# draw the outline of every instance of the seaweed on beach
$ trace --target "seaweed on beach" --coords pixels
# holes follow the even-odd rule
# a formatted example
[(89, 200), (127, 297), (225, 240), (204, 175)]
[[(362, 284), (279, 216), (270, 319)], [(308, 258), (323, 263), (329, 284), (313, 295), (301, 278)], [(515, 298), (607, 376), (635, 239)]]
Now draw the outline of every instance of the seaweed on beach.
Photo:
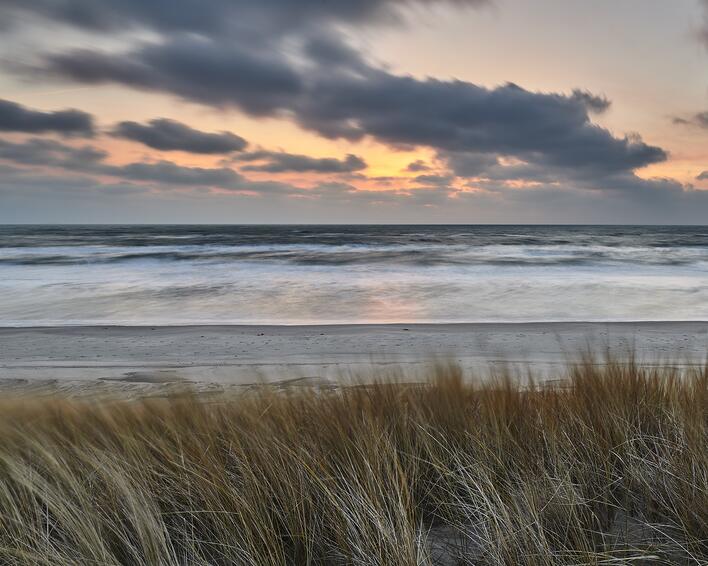
[(436, 364), (426, 383), (407, 383), (405, 371), (356, 386), (259, 387), (240, 394), (204, 398), (194, 394), (177, 394), (158, 399), (111, 401), (24, 397), (4, 400), (0, 412), (0, 563), (66, 565), (79, 564), (396, 565), (708, 564), (708, 371), (614, 361), (599, 364), (589, 360), (567, 366), (562, 383), (517, 382), (508, 376), (482, 381), (466, 375), (453, 364)]

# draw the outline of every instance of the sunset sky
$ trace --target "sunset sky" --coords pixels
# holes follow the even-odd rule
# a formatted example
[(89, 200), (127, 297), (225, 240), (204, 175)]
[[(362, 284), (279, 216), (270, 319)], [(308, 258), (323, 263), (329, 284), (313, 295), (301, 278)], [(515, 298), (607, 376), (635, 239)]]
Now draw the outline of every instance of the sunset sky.
[(121, 0), (0, 0), (0, 222), (7, 223), (627, 223), (706, 223), (708, 216), (708, 0)]

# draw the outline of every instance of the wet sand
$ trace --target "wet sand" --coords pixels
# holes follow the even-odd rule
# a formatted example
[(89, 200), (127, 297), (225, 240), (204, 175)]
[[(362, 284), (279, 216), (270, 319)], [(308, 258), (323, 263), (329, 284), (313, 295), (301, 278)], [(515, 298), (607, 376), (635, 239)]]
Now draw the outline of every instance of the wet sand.
[(379, 375), (402, 367), (408, 376), (423, 378), (432, 359), (454, 360), (470, 372), (488, 376), (490, 369), (508, 367), (523, 372), (528, 369), (549, 379), (580, 351), (589, 348), (601, 352), (609, 348), (621, 355), (633, 348), (642, 362), (670, 361), (685, 364), (702, 364), (708, 351), (708, 322), (646, 322), (638, 323), (432, 324), (285, 326), (156, 326), (126, 327), (117, 326), (0, 328), (0, 389), (56, 391), (87, 394), (109, 390), (151, 392), (190, 382), (203, 392), (261, 382), (295, 383), (336, 382), (354, 374), (367, 374), (374, 366)]

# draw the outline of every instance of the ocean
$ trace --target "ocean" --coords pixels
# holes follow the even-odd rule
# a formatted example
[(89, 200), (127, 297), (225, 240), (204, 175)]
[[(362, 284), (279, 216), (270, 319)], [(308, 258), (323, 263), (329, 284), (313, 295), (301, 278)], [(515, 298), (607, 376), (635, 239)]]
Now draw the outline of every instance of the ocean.
[(98, 324), (104, 325), (406, 323), (573, 321), (649, 321), (708, 320), (708, 227), (602, 226), (173, 226), (0, 226), (0, 326), (23, 326)]

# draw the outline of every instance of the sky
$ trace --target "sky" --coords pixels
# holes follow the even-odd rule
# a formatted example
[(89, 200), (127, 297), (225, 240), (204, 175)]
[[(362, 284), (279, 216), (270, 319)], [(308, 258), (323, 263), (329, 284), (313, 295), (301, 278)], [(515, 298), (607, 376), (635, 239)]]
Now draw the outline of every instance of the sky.
[(168, 0), (0, 0), (0, 223), (517, 223), (706, 224), (708, 209), (708, 0)]

